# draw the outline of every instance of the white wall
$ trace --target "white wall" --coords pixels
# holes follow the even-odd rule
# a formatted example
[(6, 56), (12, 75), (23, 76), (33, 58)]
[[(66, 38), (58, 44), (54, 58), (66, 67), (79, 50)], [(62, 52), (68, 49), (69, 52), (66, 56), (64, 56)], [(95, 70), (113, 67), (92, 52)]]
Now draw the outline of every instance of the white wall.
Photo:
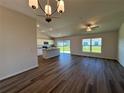
[[(79, 55), (90, 56), (104, 58), (113, 59), (117, 59), (117, 54), (118, 50), (117, 52), (118, 44), (117, 46), (118, 42), (118, 32), (116, 31), (112, 32), (108, 32), (96, 34), (92, 34), (79, 36), (74, 36), (62, 38), (56, 39), (57, 42), (57, 40), (66, 39), (71, 40), (71, 53), (74, 54)], [(83, 53), (82, 50), (82, 39), (85, 38), (83, 39), (88, 38), (98, 38), (101, 37), (103, 41), (102, 46), (102, 52), (101, 54), (95, 53)]]
[(124, 67), (124, 23), (123, 23), (120, 29), (119, 34), (119, 40), (118, 38), (119, 42), (119, 45), (118, 50), (119, 48), (118, 52), (119, 50), (118, 54), (120, 65), (121, 63)]
[(0, 80), (1, 80), (14, 75), (30, 69), (38, 66), (37, 59), (36, 42), (36, 21), (33, 19), (29, 17), (14, 11), (1, 7), (0, 8)]

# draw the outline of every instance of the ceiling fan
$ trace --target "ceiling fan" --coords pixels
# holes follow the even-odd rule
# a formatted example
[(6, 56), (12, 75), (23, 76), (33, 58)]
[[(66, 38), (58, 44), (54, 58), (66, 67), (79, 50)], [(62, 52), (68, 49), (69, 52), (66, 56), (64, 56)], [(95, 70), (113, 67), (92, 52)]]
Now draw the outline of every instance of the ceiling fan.
[(88, 32), (89, 32), (97, 28), (99, 28), (99, 26), (94, 24), (89, 23), (82, 26), (82, 28), (86, 30)]

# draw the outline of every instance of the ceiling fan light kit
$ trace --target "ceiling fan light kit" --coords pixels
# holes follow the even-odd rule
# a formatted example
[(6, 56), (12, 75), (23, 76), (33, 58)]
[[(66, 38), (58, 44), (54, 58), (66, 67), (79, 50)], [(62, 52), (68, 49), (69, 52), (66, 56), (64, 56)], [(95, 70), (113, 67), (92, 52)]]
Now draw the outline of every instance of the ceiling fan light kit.
[(50, 0), (45, 0), (47, 1), (45, 7), (44, 5), (44, 9), (42, 6), (39, 0), (29, 0), (29, 6), (33, 9), (38, 9), (39, 8), (43, 11), (46, 18), (45, 20), (48, 22), (51, 22), (52, 21), (51, 16), (57, 12), (60, 14), (64, 13), (65, 9), (64, 2), (64, 0), (55, 0), (56, 4), (57, 4), (56, 8), (52, 13), (52, 8), (50, 4)]
[(91, 27), (87, 27), (86, 30), (88, 32), (92, 31)]
[(89, 24), (91, 23), (87, 24), (86, 24), (81, 27), (86, 30), (88, 32), (89, 32), (96, 28), (99, 28), (99, 26), (94, 24)]

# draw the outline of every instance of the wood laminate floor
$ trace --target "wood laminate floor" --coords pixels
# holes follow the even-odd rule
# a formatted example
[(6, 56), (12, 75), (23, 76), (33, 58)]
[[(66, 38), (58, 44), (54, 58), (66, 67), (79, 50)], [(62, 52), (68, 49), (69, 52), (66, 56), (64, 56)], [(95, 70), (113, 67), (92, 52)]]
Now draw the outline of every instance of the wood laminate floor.
[(35, 69), (28, 71), (14, 77), (7, 79), (3, 81), (0, 81), (0, 93), (124, 93), (124, 69), (120, 64), (115, 61), (101, 59), (84, 57), (74, 56), (69, 55), (65, 54), (61, 54), (61, 56), (47, 60), (43, 60), (42, 57), (39, 57), (39, 67)]

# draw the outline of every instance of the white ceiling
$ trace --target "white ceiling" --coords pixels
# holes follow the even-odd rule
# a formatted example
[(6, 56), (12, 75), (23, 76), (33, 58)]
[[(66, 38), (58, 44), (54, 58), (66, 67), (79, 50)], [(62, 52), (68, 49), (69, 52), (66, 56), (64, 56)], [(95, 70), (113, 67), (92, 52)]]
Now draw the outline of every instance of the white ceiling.
[[(36, 17), (33, 10), (28, 6), (28, 0), (0, 0), (0, 5), (16, 10), (29, 16), (31, 16), (37, 18), (37, 21), (40, 26), (37, 30), (42, 32), (40, 33), (44, 33), (52, 37), (61, 37), (65, 36), (81, 34), (85, 34), (87, 33), (85, 30), (81, 29), (81, 25), (87, 23), (91, 22), (96, 24), (100, 26), (100, 27), (92, 32), (87, 32), (90, 33), (97, 33), (107, 31), (117, 31), (119, 28), (122, 22), (124, 22), (124, 0), (64, 0), (65, 2), (65, 13), (58, 18), (57, 19), (53, 19), (51, 23), (49, 23), (45, 22), (44, 18), (40, 17)], [(35, 12), (39, 14), (40, 14), (39, 10)], [(59, 15), (54, 15), (57, 16)]]

